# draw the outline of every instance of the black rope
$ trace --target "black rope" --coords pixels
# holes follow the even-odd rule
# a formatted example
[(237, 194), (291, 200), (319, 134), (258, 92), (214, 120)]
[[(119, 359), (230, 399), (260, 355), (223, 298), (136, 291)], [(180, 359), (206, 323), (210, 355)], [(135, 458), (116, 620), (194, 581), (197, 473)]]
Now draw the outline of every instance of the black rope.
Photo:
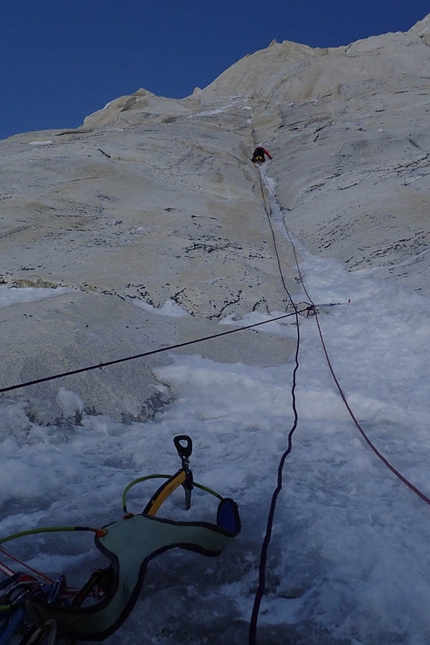
[[(259, 576), (259, 582), (254, 602), (250, 624), (249, 639), (249, 645), (256, 645), (258, 616), (261, 602), (265, 592), (265, 585), (268, 549), (270, 544), (277, 500), (282, 488), (283, 468), (287, 457), (292, 449), (292, 436), (298, 424), (298, 416), (296, 406), (295, 390), (296, 384), (296, 374), (298, 367), (298, 356), (300, 340), (300, 333), (296, 306), (290, 297), (292, 303), (295, 309), (297, 326), (297, 341), (295, 361), (295, 368), (293, 374), (292, 394), (294, 415), (294, 422), (288, 436), (288, 443), (287, 448), (282, 455), (278, 467), (277, 486), (272, 496), (260, 557)], [(332, 366), (323, 335), (316, 306), (311, 298), (304, 282), (299, 263), (296, 248), (285, 221), (284, 209), (281, 205), (276, 195), (268, 188), (283, 215), (283, 223), (294, 254), (296, 266), (301, 284), (310, 304), (307, 310), (312, 312), (315, 318), (322, 346), (328, 366), (340, 395), (354, 423), (365, 441), (374, 452), (396, 477), (426, 503), (430, 505), (430, 498), (415, 486), (396, 469), (391, 464), (377, 449), (364, 431), (354, 414), (348, 402)], [(280, 268), (280, 262), (277, 250), (275, 237), (264, 195), (260, 168), (260, 182), (265, 210), (269, 220), (278, 260), (278, 265)]]
[(260, 554), (258, 587), (255, 594), (249, 629), (249, 645), (256, 645), (257, 639), (257, 627), (260, 608), (263, 597), (265, 593), (267, 561), (268, 551), (271, 540), (274, 520), (278, 498), (283, 486), (283, 470), (286, 459), (292, 449), (292, 438), (298, 424), (298, 413), (296, 405), (296, 393), (297, 373), (299, 366), (300, 332), (298, 316), (299, 312), (287, 287), (283, 273), (275, 235), (270, 215), (270, 211), (265, 200), (261, 168), (260, 170), (260, 185), (264, 207), (267, 217), (272, 235), (273, 242), (279, 270), (284, 289), (294, 309), (294, 314), (296, 318), (296, 325), (297, 337), (295, 355), (295, 366), (293, 371), (291, 392), (294, 417), (293, 424), (289, 432), (287, 440), (287, 447), (282, 455), (278, 465), (277, 474), (277, 484), (272, 496), (266, 524), (266, 528)]
[(298, 416), (295, 391), (296, 387), (296, 376), (299, 365), (298, 359), (300, 343), (300, 334), (299, 327), (297, 324), (297, 329), (298, 337), (296, 346), (295, 363), (291, 393), (292, 397), (292, 405), (294, 413), (294, 421), (288, 435), (288, 440), (287, 447), (282, 455), (278, 466), (277, 475), (277, 485), (272, 495), (266, 526), (266, 529), (261, 549), (259, 568), (259, 578), (258, 587), (255, 595), (252, 613), (250, 622), (249, 639), (249, 645), (256, 645), (257, 640), (257, 626), (260, 607), (265, 591), (267, 560), (268, 551), (271, 539), (276, 508), (278, 498), (283, 486), (283, 470), (286, 458), (290, 453), (292, 449), (292, 436), (298, 425)]
[(213, 339), (261, 326), (287, 318), (296, 314), (296, 312), (273, 318), (269, 320), (240, 327), (223, 332), (173, 345), (166, 347), (156, 349), (130, 356), (99, 363), (95, 365), (88, 366), (68, 371), (10, 386), (0, 388), (0, 393), (8, 392), (14, 390), (49, 381), (86, 372), (110, 366), (137, 359), (146, 357), (203, 342)]

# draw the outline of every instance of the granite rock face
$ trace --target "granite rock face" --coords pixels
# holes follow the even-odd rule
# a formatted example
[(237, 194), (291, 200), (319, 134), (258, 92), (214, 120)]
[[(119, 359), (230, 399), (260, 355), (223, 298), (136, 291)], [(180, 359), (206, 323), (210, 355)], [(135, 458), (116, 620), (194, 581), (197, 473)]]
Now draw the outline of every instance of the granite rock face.
[[(180, 101), (158, 97), (142, 89), (129, 96), (118, 98), (87, 118), (79, 129), (24, 133), (0, 142), (0, 171), (3, 179), (0, 200), (0, 275), (5, 286), (69, 287), (53, 299), (2, 308), (1, 327), (5, 347), (0, 387), (173, 345), (226, 330), (216, 324), (228, 315), (238, 319), (253, 311), (269, 313), (288, 311), (288, 301), (279, 272), (258, 173), (249, 160), (255, 145), (263, 142), (275, 159), (265, 166), (267, 175), (274, 179), (288, 229), (314, 254), (339, 259), (351, 270), (373, 267), (378, 276), (397, 280), (410, 289), (429, 289), (430, 133), (430, 14), (407, 32), (373, 37), (335, 49), (316, 49), (285, 41), (243, 58), (207, 87)], [(126, 419), (148, 419), (170, 396), (154, 379), (150, 368), (170, 360), (166, 352), (154, 356), (10, 392), (4, 395), (29, 401), (28, 413), (41, 422), (66, 422), (56, 402), (59, 387), (69, 388), (82, 397), (86, 410)], [(292, 350), (285, 340), (257, 331), (246, 331), (178, 350), (199, 353), (214, 360), (267, 365), (288, 361)], [(278, 242), (284, 273), (294, 293), (294, 261), (288, 239), (279, 235)], [(164, 316), (165, 303), (176, 303), (187, 316)]]

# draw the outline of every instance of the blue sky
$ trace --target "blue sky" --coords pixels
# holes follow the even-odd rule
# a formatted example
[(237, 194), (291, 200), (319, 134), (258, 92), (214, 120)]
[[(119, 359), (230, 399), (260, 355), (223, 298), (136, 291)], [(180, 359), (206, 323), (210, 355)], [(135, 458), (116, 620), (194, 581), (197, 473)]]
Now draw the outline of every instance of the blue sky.
[(205, 87), (227, 68), (245, 55), (267, 46), (274, 38), (279, 41), (290, 40), (314, 46), (333, 46), (344, 45), (361, 38), (390, 31), (406, 31), (430, 11), (429, 0), (325, 0), (214, 0), (207, 2), (192, 0), (44, 0), (3, 0), (0, 25), (0, 67), (2, 83), (2, 118), (0, 124), (0, 138), (27, 131), (79, 126), (87, 115), (102, 107), (109, 101), (143, 87), (159, 95), (180, 98), (191, 94), (195, 86)]

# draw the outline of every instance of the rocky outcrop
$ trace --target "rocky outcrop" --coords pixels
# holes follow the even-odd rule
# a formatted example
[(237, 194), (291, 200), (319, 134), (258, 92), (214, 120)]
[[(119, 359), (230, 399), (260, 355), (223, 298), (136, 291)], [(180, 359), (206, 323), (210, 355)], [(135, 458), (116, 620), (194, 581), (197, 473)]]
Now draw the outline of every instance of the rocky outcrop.
[[(350, 270), (373, 267), (379, 276), (395, 279), (411, 289), (429, 289), (429, 180), (430, 137), (428, 130), (430, 60), (429, 15), (407, 32), (373, 37), (340, 48), (316, 49), (290, 42), (276, 43), (239, 61), (207, 87), (182, 100), (158, 97), (143, 89), (117, 99), (87, 118), (81, 128), (21, 134), (0, 142), (3, 189), (0, 198), (1, 277), (5, 286), (67, 287), (71, 290), (46, 301), (11, 306), (1, 311), (1, 326), (6, 345), (0, 387), (218, 333), (217, 322), (229, 315), (237, 319), (254, 310), (269, 313), (288, 308), (263, 204), (259, 176), (249, 160), (255, 143), (263, 143), (275, 157), (266, 172), (274, 179), (288, 229), (314, 253), (339, 259)], [(166, 353), (145, 361), (135, 361), (6, 394), (29, 401), (29, 413), (42, 422), (57, 422), (62, 413), (56, 402), (58, 387), (68, 387), (81, 396), (87, 410), (130, 419), (149, 417), (169, 396), (152, 377), (151, 367), (169, 359)], [(186, 349), (218, 360), (273, 364), (289, 359), (289, 344), (265, 333), (249, 331)], [(286, 236), (278, 235), (284, 273), (294, 290), (293, 259)], [(165, 302), (175, 302), (187, 316), (175, 318), (163, 315)]]
[[(45, 302), (28, 303), (2, 309), (2, 337), (10, 339), (0, 378), (2, 387), (219, 333), (218, 321), (229, 315), (239, 318), (252, 311), (286, 311), (287, 300), (276, 265), (271, 238), (256, 181), (257, 175), (248, 158), (253, 145), (249, 114), (239, 103), (227, 110), (212, 104), (205, 110), (177, 109), (181, 103), (138, 92), (133, 99), (120, 99), (87, 119), (82, 129), (22, 134), (2, 142), (2, 170), (7, 188), (0, 201), (2, 250), (0, 273), (5, 286), (66, 286), (72, 291)], [(147, 361), (140, 360), (43, 384), (5, 394), (30, 401), (29, 414), (40, 422), (59, 422), (62, 413), (56, 402), (58, 387), (67, 387), (82, 396), (86, 410), (131, 419), (148, 418), (169, 393), (161, 393), (150, 369), (168, 359), (167, 352)], [(289, 357), (289, 344), (261, 332), (250, 331), (187, 349), (215, 359), (265, 364), (277, 363)], [(166, 301), (176, 303), (187, 316), (174, 318), (160, 314)], [(291, 255), (287, 243), (283, 243), (287, 267)]]

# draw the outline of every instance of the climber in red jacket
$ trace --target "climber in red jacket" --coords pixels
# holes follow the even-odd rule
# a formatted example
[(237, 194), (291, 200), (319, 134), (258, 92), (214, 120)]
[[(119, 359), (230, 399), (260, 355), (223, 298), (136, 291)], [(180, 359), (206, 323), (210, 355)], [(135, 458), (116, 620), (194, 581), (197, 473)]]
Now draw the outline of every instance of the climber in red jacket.
[(260, 146), (259, 146), (255, 148), (252, 158), (252, 162), (255, 164), (257, 163), (259, 164), (264, 163), (265, 159), (265, 155), (270, 159), (272, 159), (272, 157), (268, 151), (262, 147)]

